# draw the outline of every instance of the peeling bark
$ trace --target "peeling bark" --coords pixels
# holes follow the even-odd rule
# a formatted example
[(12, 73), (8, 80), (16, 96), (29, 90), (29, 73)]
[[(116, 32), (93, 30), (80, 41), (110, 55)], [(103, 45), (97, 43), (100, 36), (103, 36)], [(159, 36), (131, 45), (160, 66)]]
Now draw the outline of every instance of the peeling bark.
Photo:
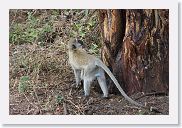
[[(116, 77), (121, 86), (123, 85), (122, 82), (122, 74), (120, 73), (113, 72), (113, 68), (114, 70), (115, 68), (121, 66), (116, 63), (116, 61), (115, 63), (117, 55), (119, 58), (118, 54), (121, 54), (122, 42), (123, 39), (125, 34), (125, 18), (126, 10), (99, 10), (99, 18), (101, 29), (101, 31), (103, 40), (102, 44), (103, 42), (101, 53), (101, 57), (102, 59), (109, 68), (114, 74)], [(111, 80), (110, 79), (108, 80), (109, 86), (110, 93), (117, 92), (117, 90), (115, 87), (115, 85), (111, 84)]]
[[(169, 10), (155, 10), (149, 9), (145, 10), (138, 10), (99, 10), (99, 17), (103, 41), (102, 54), (102, 59), (104, 62), (111, 70), (116, 77), (118, 81), (124, 89), (126, 93), (130, 94), (141, 91), (144, 92), (163, 92), (168, 93), (169, 79)], [(112, 91), (113, 86), (111, 86)]]

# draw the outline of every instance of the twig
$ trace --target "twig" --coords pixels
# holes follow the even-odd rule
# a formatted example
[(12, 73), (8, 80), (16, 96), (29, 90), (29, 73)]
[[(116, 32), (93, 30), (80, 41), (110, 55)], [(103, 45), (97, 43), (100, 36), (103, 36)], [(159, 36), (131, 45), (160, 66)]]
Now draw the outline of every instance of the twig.
[[(36, 89), (35, 83), (36, 84), (37, 83), (39, 82), (37, 82), (39, 77), (38, 73), (36, 73), (36, 78), (34, 78), (35, 81), (33, 85), (33, 90), (38, 103), (41, 108), (41, 106), (40, 101), (37, 94)], [(41, 109), (40, 108), (40, 113), (42, 113)], [(37, 69), (38, 71), (37, 72), (39, 72), (39, 68)], [(40, 65), (39, 64), (39, 66), (40, 66)]]
[(32, 103), (30, 101), (24, 93), (23, 94), (24, 96), (29, 103), (30, 104), (36, 108), (38, 109), (39, 107)]
[(154, 107), (151, 107), (150, 111), (152, 111), (156, 113), (158, 113), (165, 114), (161, 111), (157, 109), (159, 108)]
[(80, 109), (80, 107), (75, 104), (70, 100), (66, 100), (73, 105), (83, 114), (84, 114)]
[(151, 92), (153, 93), (149, 93), (143, 94), (143, 95), (136, 98), (134, 99), (137, 100), (146, 96), (151, 96), (152, 95), (159, 96), (163, 96), (168, 94), (164, 92)]
[(69, 94), (67, 95), (71, 96), (72, 94), (72, 89), (71, 87)]
[[(157, 113), (165, 114), (161, 111), (160, 111), (156, 108), (154, 107), (151, 107), (149, 111)], [(138, 110), (143, 109), (144, 109), (144, 108), (134, 107), (125, 105), (127, 106), (124, 106), (132, 109), (140, 109)], [(145, 110), (146, 110), (147, 109), (145, 109)]]
[(27, 115), (34, 110), (32, 109), (28, 111), (27, 114)]
[(134, 106), (130, 106), (126, 105), (123, 107), (134, 109), (141, 109), (141, 108)]
[(66, 103), (64, 102), (63, 102), (64, 114), (65, 115), (67, 115), (68, 114), (67, 109)]
[(16, 78), (14, 83), (13, 86), (13, 90), (15, 88), (18, 82), (18, 79)]

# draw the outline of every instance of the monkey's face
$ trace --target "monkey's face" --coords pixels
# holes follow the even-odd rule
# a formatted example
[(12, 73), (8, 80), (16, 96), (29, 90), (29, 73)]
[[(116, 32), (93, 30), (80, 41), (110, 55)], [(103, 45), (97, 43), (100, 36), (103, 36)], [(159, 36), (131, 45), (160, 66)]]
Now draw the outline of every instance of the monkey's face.
[(82, 48), (83, 44), (83, 41), (75, 39), (71, 39), (68, 44), (68, 48), (71, 50), (74, 50)]

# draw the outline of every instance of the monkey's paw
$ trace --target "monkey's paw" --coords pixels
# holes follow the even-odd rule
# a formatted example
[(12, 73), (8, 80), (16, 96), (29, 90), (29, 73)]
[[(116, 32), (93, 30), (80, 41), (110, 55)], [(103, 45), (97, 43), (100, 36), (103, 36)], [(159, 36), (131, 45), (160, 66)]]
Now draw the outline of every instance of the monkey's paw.
[(102, 95), (101, 98), (104, 99), (111, 99), (109, 98), (111, 97), (107, 96)]

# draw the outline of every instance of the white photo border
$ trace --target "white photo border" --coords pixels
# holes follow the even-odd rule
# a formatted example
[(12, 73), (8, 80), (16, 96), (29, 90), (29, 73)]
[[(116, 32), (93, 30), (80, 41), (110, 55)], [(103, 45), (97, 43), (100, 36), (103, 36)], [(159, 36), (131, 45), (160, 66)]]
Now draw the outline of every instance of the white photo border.
[[(76, 0), (73, 4), (73, 0), (11, 0), (6, 0), (1, 3), (0, 8), (0, 14), (1, 18), (0, 23), (0, 60), (1, 58), (0, 67), (0, 89), (1, 107), (0, 111), (1, 121), (4, 124), (178, 124), (178, 62), (178, 6), (177, 1), (173, 0), (129, 0), (125, 1), (117, 0)], [(9, 115), (9, 9), (169, 9), (169, 115)]]

